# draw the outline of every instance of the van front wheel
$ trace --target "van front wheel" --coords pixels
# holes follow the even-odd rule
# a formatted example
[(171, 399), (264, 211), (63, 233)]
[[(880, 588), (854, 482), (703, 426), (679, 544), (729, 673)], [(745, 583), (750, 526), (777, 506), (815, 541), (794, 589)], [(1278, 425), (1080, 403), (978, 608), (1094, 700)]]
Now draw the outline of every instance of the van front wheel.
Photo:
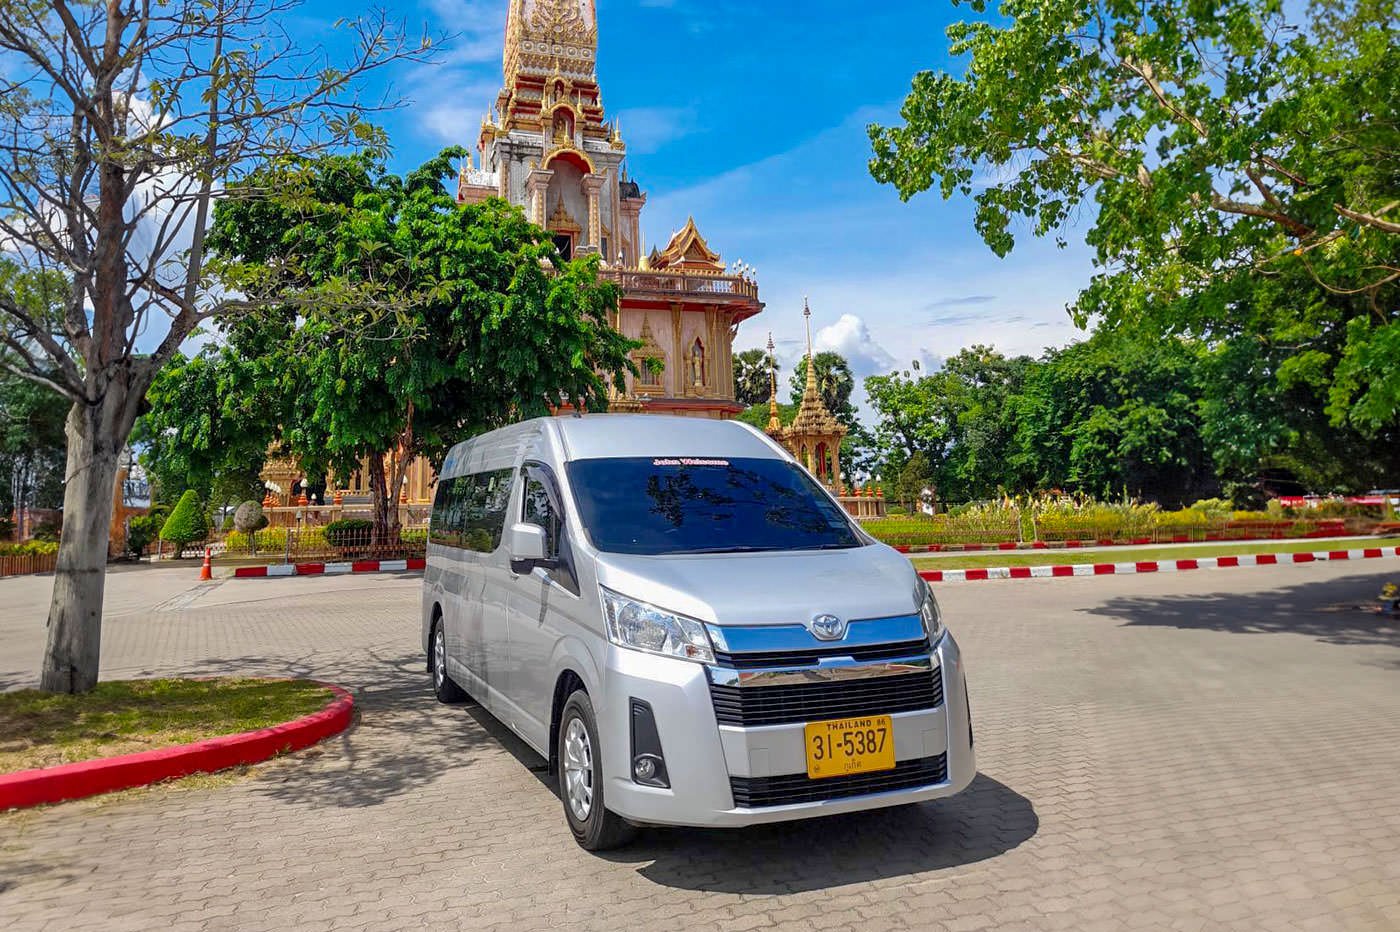
[(447, 671), (444, 627), (441, 618), (434, 623), (431, 644), (430, 666), (435, 696), (439, 702), (445, 704), (453, 704), (465, 701), (468, 697), (465, 691), (452, 680)]
[(578, 844), (586, 850), (599, 851), (619, 847), (631, 841), (636, 831), (635, 827), (605, 808), (602, 757), (595, 714), (588, 693), (577, 689), (566, 701), (561, 717), (557, 746), (559, 790), (568, 824)]

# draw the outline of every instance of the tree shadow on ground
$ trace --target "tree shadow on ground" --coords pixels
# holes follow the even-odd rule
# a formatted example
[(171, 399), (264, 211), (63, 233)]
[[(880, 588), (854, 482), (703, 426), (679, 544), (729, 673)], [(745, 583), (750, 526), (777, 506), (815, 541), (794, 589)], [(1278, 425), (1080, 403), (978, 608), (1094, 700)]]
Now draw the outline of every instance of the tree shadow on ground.
[(1127, 626), (1147, 626), (1216, 631), (1239, 634), (1291, 633), (1312, 637), (1324, 643), (1351, 646), (1384, 646), (1400, 648), (1400, 619), (1375, 613), (1376, 597), (1387, 578), (1383, 573), (1310, 581), (1268, 591), (1243, 593), (1227, 592), (1204, 594), (1114, 598), (1097, 607), (1082, 610), (1086, 613), (1120, 621)]
[[(483, 748), (494, 748), (498, 739), (482, 728), (464, 727), (463, 716), (447, 714), (433, 696), (422, 653), (383, 656), (370, 651), (361, 662), (347, 663), (337, 659), (333, 675), (324, 672), (324, 666), (313, 657), (289, 658), (246, 657), (210, 659), (183, 667), (182, 676), (227, 675), (232, 669), (240, 675), (323, 678), (352, 692), (356, 705), (356, 719), (349, 729), (316, 745), (261, 767), (258, 780), (248, 785), (251, 791), (285, 802), (321, 808), (368, 808), (429, 785), (447, 772), (470, 766)], [(168, 671), (151, 671), (150, 675), (168, 675)]]
[(1040, 824), (1030, 800), (985, 774), (979, 774), (964, 792), (945, 799), (878, 810), (739, 829), (647, 829), (630, 847), (601, 855), (608, 860), (621, 863), (649, 862), (636, 873), (659, 885), (698, 891), (766, 895), (811, 891), (964, 866), (1004, 854), (1035, 836)]

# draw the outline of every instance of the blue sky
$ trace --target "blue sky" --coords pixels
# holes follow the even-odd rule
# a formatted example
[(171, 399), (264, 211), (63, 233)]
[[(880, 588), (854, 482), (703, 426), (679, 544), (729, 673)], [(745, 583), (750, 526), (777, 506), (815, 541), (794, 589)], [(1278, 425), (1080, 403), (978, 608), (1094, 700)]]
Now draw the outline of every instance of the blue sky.
[[(597, 0), (600, 29), (599, 76), (605, 105), (629, 142), (629, 170), (650, 196), (642, 221), (648, 242), (662, 244), (690, 215), (726, 263), (738, 258), (757, 268), (766, 312), (740, 328), (740, 348), (763, 345), (771, 329), (786, 363), (800, 352), (803, 295), (810, 295), (819, 348), (837, 348), (850, 358), (858, 376), (905, 367), (914, 357), (931, 364), (973, 343), (990, 343), (1007, 353), (1036, 353), (1081, 337), (1063, 310), (1090, 275), (1089, 253), (1072, 233), (1068, 250), (1023, 234), (1010, 258), (998, 260), (974, 234), (970, 202), (926, 193), (907, 204), (868, 175), (867, 123), (894, 120), (916, 70), (961, 68), (946, 57), (945, 25), (976, 15), (945, 0), (870, 4), (716, 0)], [(501, 84), (500, 60), (506, 0), (422, 0), (393, 10), (415, 27), (457, 33), (436, 65), (404, 67), (393, 75), (393, 89), (406, 98), (406, 106), (381, 120), (391, 134), (396, 169), (409, 169), (447, 143), (474, 147), (482, 115)], [(304, 11), (308, 30), (349, 12), (344, 3), (313, 0)]]

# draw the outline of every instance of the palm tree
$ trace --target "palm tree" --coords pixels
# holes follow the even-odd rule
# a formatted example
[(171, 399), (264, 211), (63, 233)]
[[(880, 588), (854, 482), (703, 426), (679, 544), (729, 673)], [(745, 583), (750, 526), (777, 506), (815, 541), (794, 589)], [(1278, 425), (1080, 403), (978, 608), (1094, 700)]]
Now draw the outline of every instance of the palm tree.
[(767, 402), (770, 395), (770, 376), (768, 353), (761, 349), (748, 349), (735, 355), (734, 362), (735, 397), (738, 402), (750, 406)]

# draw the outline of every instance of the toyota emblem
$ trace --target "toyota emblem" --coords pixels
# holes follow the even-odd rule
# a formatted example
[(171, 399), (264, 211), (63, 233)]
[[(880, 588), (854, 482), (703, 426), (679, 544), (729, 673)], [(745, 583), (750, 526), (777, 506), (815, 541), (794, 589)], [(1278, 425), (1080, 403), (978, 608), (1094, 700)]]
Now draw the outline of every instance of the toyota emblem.
[(822, 640), (831, 641), (843, 639), (847, 632), (847, 623), (839, 617), (829, 614), (822, 614), (814, 617), (811, 623), (810, 629), (815, 637)]

